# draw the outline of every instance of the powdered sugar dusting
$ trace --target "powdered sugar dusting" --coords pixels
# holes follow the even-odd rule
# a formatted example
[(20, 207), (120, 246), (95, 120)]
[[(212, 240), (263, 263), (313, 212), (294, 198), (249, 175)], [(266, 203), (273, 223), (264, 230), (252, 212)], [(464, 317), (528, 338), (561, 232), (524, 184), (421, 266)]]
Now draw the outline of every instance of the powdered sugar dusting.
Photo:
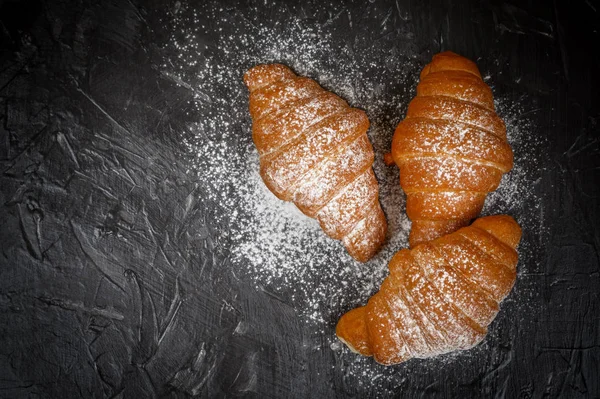
[[(400, 113), (384, 114), (384, 107), (402, 107), (401, 92), (394, 98), (383, 99), (376, 95), (386, 80), (378, 63), (368, 61), (362, 72), (346, 61), (345, 74), (328, 75), (331, 54), (336, 50), (326, 26), (309, 24), (288, 14), (282, 21), (287, 26), (284, 36), (266, 27), (253, 26), (248, 15), (240, 16), (238, 32), (234, 35), (219, 37), (219, 47), (210, 51), (210, 58), (202, 48), (202, 35), (207, 28), (193, 23), (199, 13), (214, 15), (217, 33), (219, 22), (219, 10), (212, 6), (191, 10), (183, 3), (176, 12), (169, 15), (175, 28), (171, 41), (172, 46), (178, 49), (179, 58), (166, 60), (162, 72), (194, 91), (199, 119), (183, 137), (193, 159), (189, 174), (196, 174), (203, 186), (202, 195), (222, 208), (216, 213), (220, 224), (227, 224), (230, 229), (216, 232), (218, 241), (231, 242), (230, 255), (237, 276), (254, 281), (257, 287), (284, 296), (307, 320), (334, 323), (342, 312), (365, 300), (376, 290), (387, 272), (387, 263), (396, 250), (407, 245), (409, 222), (404, 212), (404, 196), (398, 184), (398, 171), (382, 165), (382, 153), (389, 150), (391, 135), (390, 126), (398, 120)], [(302, 214), (293, 204), (280, 201), (266, 188), (259, 175), (258, 156), (251, 139), (247, 100), (248, 92), (240, 80), (246, 70), (258, 63), (281, 62), (291, 67), (299, 74), (314, 77), (326, 88), (331, 89), (350, 103), (367, 109), (372, 123), (370, 136), (377, 155), (375, 170), (380, 182), (381, 204), (388, 217), (389, 230), (387, 246), (366, 266), (354, 261), (346, 252), (341, 243), (326, 236), (316, 221)], [(399, 84), (413, 75), (399, 69), (390, 75)], [(386, 127), (372, 119), (375, 113), (388, 119)], [(356, 60), (356, 55), (346, 54), (346, 58)], [(379, 51), (379, 58), (386, 56), (385, 51)], [(222, 92), (235, 94), (225, 98)]]
[[(387, 264), (395, 252), (406, 247), (410, 224), (405, 212), (405, 197), (399, 185), (398, 168), (383, 165), (383, 154), (389, 151), (395, 126), (404, 116), (408, 103), (413, 96), (422, 61), (414, 56), (417, 52), (406, 45), (399, 51), (373, 45), (368, 51), (353, 52), (352, 42), (333, 41), (327, 21), (316, 22), (300, 18), (301, 13), (281, 11), (272, 16), (273, 26), (254, 24), (259, 10), (243, 14), (233, 10), (223, 10), (214, 4), (203, 4), (194, 9), (179, 3), (177, 9), (170, 11), (164, 19), (173, 27), (169, 45), (178, 55), (165, 60), (160, 69), (163, 74), (194, 93), (194, 103), (198, 118), (181, 136), (189, 151), (189, 174), (197, 180), (200, 188), (198, 195), (217, 208), (212, 211), (219, 227), (213, 234), (231, 261), (236, 277), (253, 283), (259, 289), (279, 295), (313, 326), (316, 334), (328, 333), (332, 350), (340, 351), (342, 346), (330, 332), (340, 315), (367, 300), (377, 289), (387, 273)], [(282, 62), (299, 74), (315, 78), (320, 84), (366, 112), (371, 122), (369, 133), (376, 155), (374, 169), (380, 185), (380, 200), (389, 224), (388, 240), (380, 253), (365, 265), (352, 260), (340, 243), (326, 236), (316, 220), (308, 218), (293, 205), (279, 200), (266, 188), (259, 175), (259, 158), (251, 137), (251, 125), (248, 109), (248, 92), (242, 82), (243, 73), (257, 63)], [(526, 231), (536, 235), (542, 227), (540, 214), (529, 210), (541, 211), (536, 205), (535, 181), (540, 172), (531, 167), (543, 143), (526, 117), (519, 116), (528, 109), (526, 97), (519, 102), (508, 98), (496, 98), (497, 113), (507, 121), (508, 139), (515, 151), (515, 167), (503, 179), (499, 189), (488, 195), (483, 214), (507, 213), (513, 215)], [(370, 361), (357, 356), (346, 366), (349, 374), (363, 376), (370, 385), (378, 378), (392, 378), (391, 372), (365, 367)], [(209, 26), (198, 23), (199, 14), (212, 21)], [(523, 243), (520, 254), (526, 253), (529, 244)]]
[(537, 191), (541, 178), (541, 172), (537, 166), (541, 164), (547, 150), (547, 139), (539, 133), (539, 129), (533, 123), (528, 114), (535, 111), (534, 107), (526, 96), (516, 98), (498, 98), (495, 102), (498, 114), (505, 121), (507, 128), (507, 137), (514, 153), (514, 162), (513, 169), (508, 173), (504, 175), (497, 190), (488, 194), (483, 210), (481, 215), (489, 215), (506, 213), (514, 217), (523, 230), (523, 237), (519, 246), (520, 265), (526, 265), (534, 258), (536, 251), (543, 241), (547, 233), (547, 227), (544, 223), (544, 218), (541, 200)]

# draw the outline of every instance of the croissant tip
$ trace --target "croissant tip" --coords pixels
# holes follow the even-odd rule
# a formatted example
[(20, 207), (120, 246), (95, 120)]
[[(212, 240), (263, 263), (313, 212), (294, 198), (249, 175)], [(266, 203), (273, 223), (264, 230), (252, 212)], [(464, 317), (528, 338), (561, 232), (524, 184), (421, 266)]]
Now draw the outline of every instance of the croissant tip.
[(362, 354), (355, 348), (347, 341), (341, 336), (336, 334), (336, 337), (352, 352), (358, 354)]
[(371, 356), (372, 354), (369, 344), (367, 331), (365, 321), (365, 307), (357, 307), (344, 314), (339, 320), (336, 329), (336, 336), (353, 352), (366, 356)]
[(472, 226), (480, 228), (486, 231), (513, 248), (517, 247), (520, 241), (522, 233), (522, 229), (513, 217), (509, 215), (493, 215), (479, 218), (473, 222)]
[(251, 92), (256, 90), (272, 82), (283, 78), (295, 76), (295, 73), (288, 67), (282, 64), (275, 63), (271, 64), (258, 64), (246, 71), (243, 76), (243, 80), (245, 84)]
[(421, 80), (431, 72), (446, 70), (465, 70), (481, 78), (481, 75), (477, 66), (473, 61), (461, 55), (451, 51), (445, 51), (435, 54), (432, 58), (431, 62), (424, 67), (420, 74)]

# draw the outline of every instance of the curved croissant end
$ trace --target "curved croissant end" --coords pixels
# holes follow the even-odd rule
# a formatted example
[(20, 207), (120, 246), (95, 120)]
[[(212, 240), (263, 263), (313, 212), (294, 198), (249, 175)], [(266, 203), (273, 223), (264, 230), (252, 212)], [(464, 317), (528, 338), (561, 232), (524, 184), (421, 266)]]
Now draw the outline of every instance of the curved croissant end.
[(513, 152), (507, 141), (505, 124), (495, 112), (491, 89), (483, 81), (476, 65), (471, 61), (452, 52), (444, 52), (433, 57), (432, 62), (423, 69), (417, 89), (417, 95), (409, 105), (406, 117), (397, 127), (392, 142), (392, 154), (395, 164), (400, 167), (400, 183), (407, 196), (407, 213), (413, 224), (409, 238), (411, 247), (449, 233), (467, 225), (482, 209), (487, 193), (495, 190), (499, 185), (502, 175), (513, 168)]
[(477, 219), (471, 226), (462, 228), (453, 233), (419, 245), (410, 250), (400, 250), (389, 263), (389, 274), (376, 294), (370, 298), (366, 306), (357, 308), (343, 315), (339, 321), (336, 330), (337, 337), (354, 351), (366, 356), (373, 356), (377, 362), (388, 365), (399, 363), (414, 357), (425, 358), (459, 349), (467, 349), (474, 346), (484, 338), (487, 328), (498, 312), (500, 302), (508, 295), (515, 281), (518, 258), (516, 248), (521, 238), (521, 229), (511, 216), (501, 215)]
[(314, 80), (298, 76), (285, 66), (279, 64), (257, 65), (245, 73), (244, 81), (250, 91), (250, 112), (253, 122), (252, 132), (254, 141), (260, 157), (260, 174), (267, 187), (280, 199), (294, 202), (303, 213), (318, 220), (324, 231), (331, 237), (342, 241), (351, 256), (364, 263), (377, 252), (385, 239), (387, 224), (379, 202), (378, 184), (372, 169), (374, 153), (366, 133), (369, 127), (369, 120), (363, 111), (350, 107), (343, 99), (323, 89)]

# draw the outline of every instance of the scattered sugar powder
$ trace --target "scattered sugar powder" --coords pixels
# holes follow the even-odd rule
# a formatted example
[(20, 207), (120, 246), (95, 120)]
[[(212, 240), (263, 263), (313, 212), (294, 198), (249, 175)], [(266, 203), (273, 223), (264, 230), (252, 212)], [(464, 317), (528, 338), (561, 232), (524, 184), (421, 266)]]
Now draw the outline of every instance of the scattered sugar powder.
[[(166, 14), (164, 21), (172, 31), (161, 67), (162, 73), (193, 92), (197, 122), (180, 134), (189, 151), (190, 172), (203, 188), (199, 195), (213, 207), (218, 229), (215, 239), (226, 243), (236, 276), (254, 284), (256, 288), (284, 298), (320, 334), (330, 330), (342, 313), (366, 301), (376, 291), (387, 272), (387, 263), (395, 252), (406, 247), (410, 224), (405, 213), (405, 199), (399, 184), (398, 168), (383, 165), (383, 154), (389, 151), (394, 128), (404, 115), (409, 101), (413, 96), (423, 60), (413, 55), (419, 53), (410, 39), (412, 33), (398, 29), (394, 40), (375, 43), (366, 29), (370, 24), (353, 25), (353, 16), (344, 12), (332, 14), (326, 5), (313, 6), (311, 19), (296, 10), (291, 12), (284, 7), (273, 7), (267, 11), (251, 8), (242, 12), (207, 3), (192, 7), (178, 1), (175, 8)], [(341, 243), (326, 236), (316, 221), (305, 216), (291, 203), (280, 201), (265, 187), (258, 173), (258, 154), (252, 142), (247, 100), (248, 92), (242, 81), (243, 73), (257, 63), (283, 62), (299, 74), (314, 78), (323, 86), (366, 111), (371, 121), (369, 133), (376, 155), (374, 167), (380, 186), (380, 199), (389, 224), (388, 239), (382, 251), (366, 264), (357, 263), (347, 253)], [(527, 119), (522, 116), (527, 99), (507, 98), (496, 98), (497, 113), (507, 121), (509, 140), (515, 152), (515, 167), (503, 179), (500, 188), (487, 198), (483, 214), (507, 213), (515, 216), (531, 238), (543, 228), (535, 187), (539, 172), (534, 165), (541, 154), (542, 142)], [(347, 369), (357, 375), (364, 374), (365, 359), (357, 358)], [(268, 27), (257, 22), (261, 12), (269, 12), (271, 23)], [(340, 343), (331, 336), (331, 349), (341, 350)], [(334, 34), (335, 29), (352, 30), (352, 35)], [(377, 378), (391, 375), (380, 368)], [(525, 241), (521, 253), (526, 253), (529, 244)], [(354, 51), (354, 43), (359, 43), (362, 51)], [(373, 42), (369, 46), (360, 40)]]
[(546, 138), (542, 136), (530, 117), (537, 110), (527, 96), (521, 96), (516, 98), (510, 97), (497, 98), (495, 102), (498, 115), (505, 121), (507, 128), (507, 137), (514, 153), (514, 165), (512, 170), (503, 176), (500, 186), (497, 190), (488, 194), (482, 215), (507, 214), (513, 216), (523, 229), (523, 235), (519, 248), (519, 270), (523, 271), (524, 267), (536, 268), (535, 262), (540, 259), (539, 252), (543, 247), (548, 231), (543, 212), (543, 208), (541, 199), (537, 192), (541, 181), (541, 172), (539, 165), (543, 164), (542, 159), (547, 155), (548, 143)]
[[(395, 51), (391, 60), (389, 49), (375, 47), (366, 53), (354, 53), (350, 42), (339, 43), (332, 39), (331, 21), (348, 16), (332, 15), (323, 7), (313, 11), (324, 18), (320, 23), (298, 17), (299, 13), (282, 11), (269, 27), (254, 23), (259, 9), (239, 14), (236, 10), (224, 10), (213, 4), (204, 4), (193, 8), (180, 2), (164, 21), (170, 24), (173, 32), (166, 52), (174, 55), (165, 59), (161, 69), (162, 73), (193, 92), (198, 121), (181, 135), (191, 155), (190, 174), (195, 174), (203, 188), (201, 196), (219, 209), (216, 214), (220, 228), (217, 239), (230, 244), (230, 256), (237, 276), (254, 282), (257, 288), (281, 296), (309, 321), (333, 325), (341, 313), (363, 302), (376, 291), (387, 272), (387, 263), (395, 251), (406, 246), (410, 224), (404, 212), (404, 196), (399, 185), (398, 169), (384, 166), (382, 157), (389, 149), (394, 126), (400, 120), (417, 77), (419, 65), (414, 58)], [(259, 176), (258, 154), (252, 142), (247, 100), (248, 92), (242, 81), (243, 73), (257, 63), (280, 62), (289, 66), (297, 73), (315, 78), (323, 87), (332, 90), (353, 105), (366, 109), (372, 124), (369, 134), (376, 153), (375, 171), (380, 183), (381, 204), (387, 216), (389, 227), (388, 240), (383, 250), (366, 265), (353, 261), (341, 243), (326, 236), (316, 221), (302, 214), (293, 204), (280, 201), (266, 187)], [(389, 80), (393, 82), (394, 95), (381, 95)], [(212, 22), (199, 23), (199, 15)]]

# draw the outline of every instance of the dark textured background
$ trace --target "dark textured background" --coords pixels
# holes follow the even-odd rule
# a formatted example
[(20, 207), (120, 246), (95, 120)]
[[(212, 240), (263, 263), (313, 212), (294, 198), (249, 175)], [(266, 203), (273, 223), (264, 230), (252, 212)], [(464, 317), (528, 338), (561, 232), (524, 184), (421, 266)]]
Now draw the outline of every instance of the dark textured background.
[[(177, 134), (196, 117), (189, 106), (192, 94), (161, 74), (156, 66), (165, 56), (169, 26), (160, 20), (174, 1), (0, 1), (0, 398), (66, 397), (384, 397), (600, 397), (599, 202), (599, 54), (600, 5), (592, 1), (493, 2), (399, 0), (349, 3), (342, 5), (355, 15), (378, 12), (394, 24), (409, 19), (416, 50), (424, 61), (440, 50), (451, 49), (475, 60), (494, 76), (495, 94), (526, 95), (537, 109), (529, 115), (536, 132), (548, 138), (536, 188), (546, 231), (542, 237), (525, 237), (542, 242), (520, 267), (518, 284), (531, 292), (529, 307), (503, 305), (488, 349), (469, 357), (449, 358), (444, 362), (415, 360), (387, 369), (365, 360), (362, 364), (378, 381), (362, 380), (347, 370), (355, 355), (330, 349), (325, 336), (333, 335), (333, 319), (321, 335), (302, 322), (291, 304), (257, 290), (249, 282), (236, 279), (212, 249), (211, 227), (201, 189), (197, 190)], [(260, 7), (263, 2), (226, 3), (223, 16)], [(275, 14), (264, 12), (265, 24)], [(327, 6), (336, 13), (342, 4)]]

